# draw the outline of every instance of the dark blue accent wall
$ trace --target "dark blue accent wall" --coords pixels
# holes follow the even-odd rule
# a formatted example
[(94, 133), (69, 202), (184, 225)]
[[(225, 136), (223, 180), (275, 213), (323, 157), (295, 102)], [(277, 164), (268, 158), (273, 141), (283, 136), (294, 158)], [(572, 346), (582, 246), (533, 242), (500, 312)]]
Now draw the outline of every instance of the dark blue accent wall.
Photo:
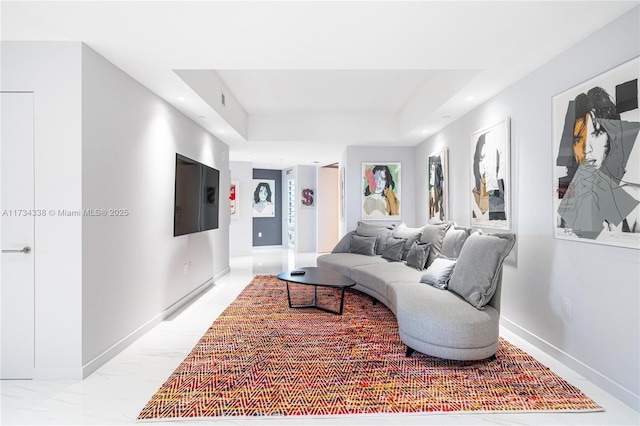
[[(275, 217), (253, 217), (253, 246), (270, 246), (274, 245), (278, 246), (282, 245), (282, 178), (282, 173), (280, 170), (260, 169), (253, 169), (253, 179), (267, 179), (275, 181)], [(261, 237), (257, 236), (261, 233)]]

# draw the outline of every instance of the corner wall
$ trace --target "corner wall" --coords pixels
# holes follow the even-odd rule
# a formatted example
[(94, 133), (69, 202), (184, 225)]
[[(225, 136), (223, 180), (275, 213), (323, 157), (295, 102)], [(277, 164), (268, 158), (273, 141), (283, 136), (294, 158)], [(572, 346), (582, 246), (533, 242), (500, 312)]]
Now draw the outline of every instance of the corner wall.
[(229, 251), (230, 256), (252, 256), (252, 233), (253, 223), (251, 199), (253, 190), (253, 166), (251, 162), (232, 162), (230, 164), (230, 170), (231, 180), (239, 181), (239, 187), (236, 196), (236, 204), (239, 217), (231, 219), (229, 231), (230, 246)]
[[(631, 11), (539, 69), (418, 146), (416, 152), (416, 170), (417, 194), (427, 194), (426, 160), (429, 154), (443, 147), (449, 147), (450, 195), (452, 219), (465, 226), (470, 223), (469, 177), (470, 163), (469, 141), (471, 133), (494, 123), (506, 116), (511, 116), (511, 173), (513, 228), (518, 237), (515, 256), (505, 266), (502, 295), (502, 324), (560, 360), (636, 409), (640, 410), (640, 256), (637, 250), (554, 239), (552, 213), (552, 96), (640, 55), (639, 11), (637, 7)], [(418, 196), (417, 221), (426, 224), (427, 216), (426, 200)], [(561, 304), (564, 297), (572, 299), (573, 317), (563, 317)]]
[[(309, 165), (297, 165), (295, 168), (295, 225), (295, 252), (301, 253), (306, 252), (314, 252), (317, 248), (317, 217), (318, 201), (317, 167)], [(302, 190), (305, 188), (311, 188), (315, 191), (313, 195), (314, 203), (312, 206), (306, 207), (302, 205)], [(283, 188), (287, 185), (286, 179), (283, 179)], [(282, 206), (286, 205), (285, 201)], [(286, 224), (286, 217), (284, 221)]]

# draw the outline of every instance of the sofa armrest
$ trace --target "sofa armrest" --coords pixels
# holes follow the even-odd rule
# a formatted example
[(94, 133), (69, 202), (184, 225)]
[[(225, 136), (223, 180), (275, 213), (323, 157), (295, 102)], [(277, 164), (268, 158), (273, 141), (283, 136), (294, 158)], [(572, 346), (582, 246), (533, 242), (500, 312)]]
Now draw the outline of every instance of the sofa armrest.
[(355, 231), (350, 231), (344, 236), (343, 236), (330, 253), (350, 253), (351, 237), (354, 233), (355, 235)]

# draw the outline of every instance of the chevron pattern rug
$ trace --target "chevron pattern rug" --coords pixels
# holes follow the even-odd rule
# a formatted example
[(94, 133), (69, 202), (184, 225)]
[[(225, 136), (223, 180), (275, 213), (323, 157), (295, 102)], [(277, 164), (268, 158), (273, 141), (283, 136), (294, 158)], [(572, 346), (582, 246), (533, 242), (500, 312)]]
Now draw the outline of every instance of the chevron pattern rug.
[[(394, 315), (382, 304), (373, 305), (370, 297), (356, 291), (346, 291), (344, 315), (340, 316), (313, 309), (292, 309), (288, 307), (285, 283), (272, 276), (257, 276), (211, 326), (192, 351), (150, 400), (139, 415), (139, 419), (188, 419), (225, 416), (316, 416), (397, 413), (576, 411), (602, 411), (599, 405), (523, 351), (502, 339), (495, 359), (473, 362), (450, 361), (415, 353), (410, 357), (405, 356), (405, 347), (400, 340)], [(320, 303), (337, 304), (340, 296), (334, 290), (319, 291)], [(291, 286), (292, 297), (309, 298), (311, 286)]]

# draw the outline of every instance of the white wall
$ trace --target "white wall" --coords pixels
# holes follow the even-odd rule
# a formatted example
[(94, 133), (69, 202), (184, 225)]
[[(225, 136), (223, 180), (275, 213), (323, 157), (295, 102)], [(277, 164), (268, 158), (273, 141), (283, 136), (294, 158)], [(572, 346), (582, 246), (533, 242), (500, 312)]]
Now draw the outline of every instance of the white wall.
[(229, 241), (230, 239), (229, 254), (232, 256), (248, 256), (252, 255), (252, 231), (253, 223), (252, 212), (253, 180), (253, 165), (249, 162), (236, 162), (232, 161), (230, 164), (230, 170), (231, 180), (239, 181), (239, 190), (236, 195), (236, 203), (239, 213), (239, 217), (231, 220), (229, 231)]
[[(295, 252), (312, 252), (316, 251), (317, 245), (316, 225), (317, 217), (317, 195), (314, 195), (315, 202), (313, 206), (309, 207), (303, 207), (301, 201), (302, 201), (301, 192), (303, 188), (313, 188), (315, 193), (317, 193), (317, 167), (309, 165), (299, 165), (295, 167), (296, 190), (295, 198), (295, 233), (296, 237)], [(283, 186), (286, 186), (286, 180), (283, 175)], [(286, 226), (286, 210), (283, 208), (285, 219)], [(283, 203), (286, 204), (286, 196)]]
[[(82, 197), (84, 209), (126, 209), (127, 216), (101, 217), (84, 217), (82, 230), (83, 250), (83, 308), (82, 313), (83, 335), (83, 363), (89, 371), (107, 355), (107, 351), (191, 292), (228, 271), (228, 227), (229, 219), (228, 196), (229, 181), (228, 162), (228, 147), (84, 44), (82, 54), (82, 141)], [(176, 152), (220, 170), (221, 199), (218, 229), (173, 238), (174, 172)]]
[[(512, 127), (511, 157), (513, 226), (518, 238), (516, 258), (505, 266), (502, 296), (502, 324), (559, 358), (637, 409), (640, 409), (640, 254), (635, 250), (554, 239), (552, 229), (552, 97), (561, 92), (610, 69), (640, 54), (638, 7), (636, 8), (418, 146), (416, 152), (416, 170), (417, 194), (427, 194), (426, 160), (429, 154), (443, 147), (449, 147), (450, 190), (452, 219), (467, 226), (470, 222), (469, 178), (470, 164), (469, 140), (471, 132), (492, 124), (506, 116), (510, 116)], [(419, 197), (416, 214), (418, 222), (427, 222), (426, 200)], [(572, 300), (573, 318), (563, 317), (561, 306), (563, 296)]]
[[(56, 212), (60, 209), (77, 210), (82, 209), (81, 120), (81, 44), (73, 42), (2, 42), (2, 91), (34, 91), (35, 179), (35, 208)], [(35, 358), (34, 378), (80, 377), (82, 334), (81, 314), (82, 310), (82, 218), (49, 215), (35, 218), (35, 242), (33, 254), (35, 263)]]
[[(173, 178), (176, 151), (220, 169), (222, 188), (229, 188), (228, 148), (209, 134), (89, 48), (78, 42), (2, 42), (2, 90), (34, 91), (35, 95), (35, 208), (48, 210), (128, 209), (128, 217), (90, 217), (51, 215), (36, 218), (36, 240), (34, 251), (36, 269), (35, 290), (35, 379), (81, 378), (92, 372), (160, 320), (178, 303), (197, 288), (228, 271), (228, 197), (221, 204), (220, 229), (190, 236), (173, 238)], [(184, 275), (184, 263), (191, 261), (191, 271)]]

